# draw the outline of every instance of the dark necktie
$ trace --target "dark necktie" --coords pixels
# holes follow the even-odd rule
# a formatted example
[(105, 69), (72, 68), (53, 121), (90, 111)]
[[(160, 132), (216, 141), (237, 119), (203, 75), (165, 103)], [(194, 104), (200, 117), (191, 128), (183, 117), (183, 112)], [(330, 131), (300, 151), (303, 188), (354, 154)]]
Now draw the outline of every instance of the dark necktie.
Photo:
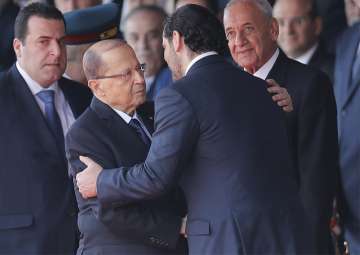
[(149, 138), (143, 129), (140, 122), (136, 119), (134, 119), (134, 118), (130, 120), (129, 125), (129, 126), (133, 128), (141, 139), (145, 145), (150, 146), (150, 142), (151, 143)]
[(37, 95), (45, 105), (45, 118), (52, 132), (55, 137), (58, 144), (62, 150), (63, 152), (64, 150), (64, 137), (60, 119), (55, 107), (54, 100), (54, 91), (52, 90), (44, 90), (38, 93), (37, 94)]

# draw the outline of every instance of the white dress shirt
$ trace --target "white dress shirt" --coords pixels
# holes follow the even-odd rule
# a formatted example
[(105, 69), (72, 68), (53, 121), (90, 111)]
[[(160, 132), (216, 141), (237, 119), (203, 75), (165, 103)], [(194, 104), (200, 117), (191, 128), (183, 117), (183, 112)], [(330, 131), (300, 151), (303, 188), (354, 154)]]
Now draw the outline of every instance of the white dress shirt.
[(199, 55), (192, 60), (187, 67), (184, 75), (186, 75), (190, 69), (195, 63), (204, 58), (208, 56), (215, 55), (219, 54), (218, 53), (214, 51), (210, 51)]
[(149, 77), (145, 77), (146, 92), (148, 93), (150, 90), (151, 86), (155, 79), (155, 75)]
[(316, 50), (318, 47), (318, 43), (317, 43), (313, 46), (303, 54), (300, 56), (296, 58), (292, 58), (295, 60), (301, 63), (306, 65), (309, 64), (310, 60), (314, 54)]
[(25, 70), (21, 68), (18, 62), (16, 62), (16, 66), (20, 74), (23, 78), (28, 86), (40, 108), (45, 116), (45, 105), (41, 99), (37, 95), (40, 91), (45, 90), (52, 90), (56, 93), (54, 95), (55, 107), (59, 116), (61, 123), (64, 135), (64, 137), (68, 130), (75, 120), (74, 116), (69, 104), (68, 104), (62, 91), (59, 87), (57, 82), (55, 82), (45, 89), (40, 84), (35, 81), (27, 74)]
[(125, 122), (127, 125), (132, 120), (130, 119), (135, 119), (139, 121), (141, 125), (141, 126), (150, 140), (151, 142), (151, 136), (145, 125), (143, 123), (140, 117), (135, 111), (134, 115), (132, 117), (126, 113), (124, 112), (111, 107)]
[(271, 70), (277, 59), (279, 55), (279, 49), (277, 49), (270, 59), (259, 69), (253, 74), (254, 76), (263, 80), (265, 80)]

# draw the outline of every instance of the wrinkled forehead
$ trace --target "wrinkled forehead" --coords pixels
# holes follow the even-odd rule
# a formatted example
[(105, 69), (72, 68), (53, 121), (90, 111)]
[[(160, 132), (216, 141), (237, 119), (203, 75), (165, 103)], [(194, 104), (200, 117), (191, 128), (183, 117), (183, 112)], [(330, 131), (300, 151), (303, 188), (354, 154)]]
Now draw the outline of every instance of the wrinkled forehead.
[(118, 70), (130, 68), (133, 68), (139, 64), (139, 62), (137, 58), (133, 49), (127, 44), (122, 44), (124, 45), (118, 45), (106, 51), (101, 54), (101, 58), (104, 65), (110, 70)]
[(236, 3), (225, 9), (223, 21), (225, 29), (232, 27), (240, 27), (249, 24), (256, 25), (267, 24), (270, 20), (256, 5), (246, 2), (242, 3), (238, 2), (240, 3)]

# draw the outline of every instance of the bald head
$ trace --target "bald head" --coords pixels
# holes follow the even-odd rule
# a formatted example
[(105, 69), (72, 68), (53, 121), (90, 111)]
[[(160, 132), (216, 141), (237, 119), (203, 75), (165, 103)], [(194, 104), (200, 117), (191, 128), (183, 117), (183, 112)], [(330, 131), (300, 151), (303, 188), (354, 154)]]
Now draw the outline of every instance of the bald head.
[(104, 40), (96, 43), (89, 48), (85, 53), (83, 59), (83, 67), (85, 75), (88, 81), (102, 75), (108, 68), (107, 64), (103, 60), (103, 56), (110, 51), (116, 48), (130, 47), (125, 41), (118, 39), (112, 39), (108, 40)]

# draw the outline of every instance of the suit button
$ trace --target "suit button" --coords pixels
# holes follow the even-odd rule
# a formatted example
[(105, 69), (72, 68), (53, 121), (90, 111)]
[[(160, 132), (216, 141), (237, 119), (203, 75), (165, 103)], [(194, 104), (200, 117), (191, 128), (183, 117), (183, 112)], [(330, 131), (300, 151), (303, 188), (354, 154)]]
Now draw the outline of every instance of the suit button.
[(343, 116), (341, 117), (345, 117), (347, 113), (346, 110), (342, 110), (341, 115)]

